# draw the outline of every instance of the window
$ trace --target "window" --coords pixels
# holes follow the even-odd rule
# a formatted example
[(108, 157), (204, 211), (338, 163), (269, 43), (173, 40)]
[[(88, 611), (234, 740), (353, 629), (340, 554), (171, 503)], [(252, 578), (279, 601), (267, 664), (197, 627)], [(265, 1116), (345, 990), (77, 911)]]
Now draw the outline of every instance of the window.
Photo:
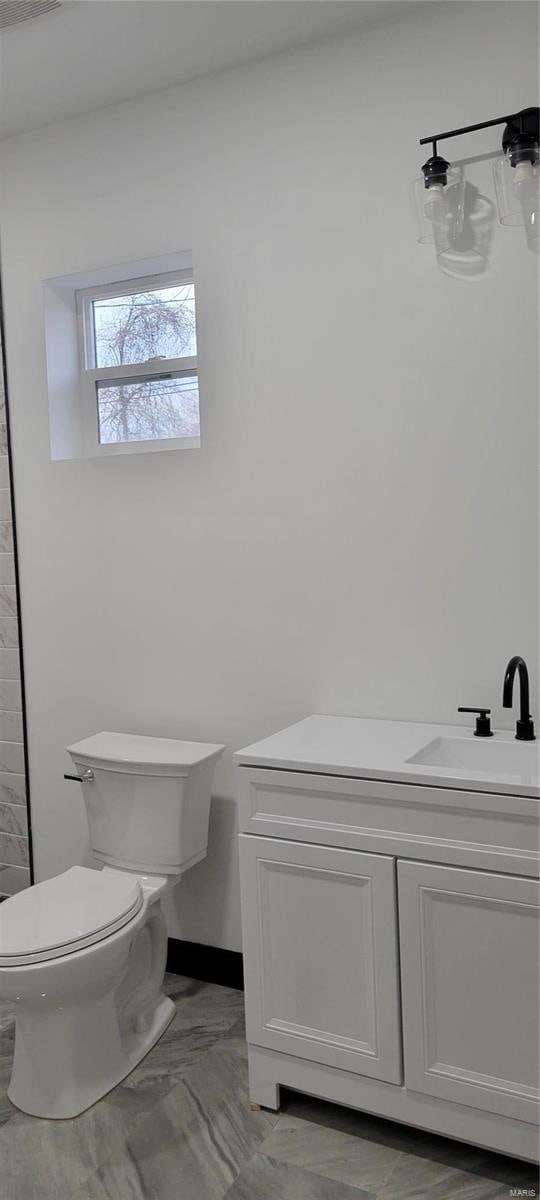
[(87, 453), (118, 453), (144, 449), (187, 448), (200, 446), (200, 435), (194, 281), (190, 269), (83, 289), (77, 292), (77, 310), (79, 320), (83, 430)]

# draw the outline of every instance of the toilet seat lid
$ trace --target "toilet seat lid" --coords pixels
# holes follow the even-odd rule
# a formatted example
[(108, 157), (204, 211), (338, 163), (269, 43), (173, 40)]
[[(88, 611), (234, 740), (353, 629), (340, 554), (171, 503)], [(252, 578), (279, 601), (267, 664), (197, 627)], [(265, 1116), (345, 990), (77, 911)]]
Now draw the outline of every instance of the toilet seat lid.
[(137, 878), (120, 872), (95, 870), (76, 865), (60, 875), (24, 890), (0, 905), (0, 966), (27, 965), (63, 955), (91, 945), (124, 926), (139, 910), (143, 903), (143, 894)]

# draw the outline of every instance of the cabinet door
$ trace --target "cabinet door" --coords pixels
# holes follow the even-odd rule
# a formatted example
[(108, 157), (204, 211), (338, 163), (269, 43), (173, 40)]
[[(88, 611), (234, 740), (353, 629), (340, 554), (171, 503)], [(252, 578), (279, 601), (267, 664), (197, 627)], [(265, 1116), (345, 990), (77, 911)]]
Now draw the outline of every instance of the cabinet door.
[(389, 857), (244, 835), (240, 839), (247, 1029), (249, 1042), (320, 1063), (392, 1082), (402, 1081), (399, 1017), (395, 881), (395, 860)]
[(405, 1084), (410, 1089), (530, 1122), (536, 1121), (538, 1089), (538, 885), (534, 880), (449, 867), (399, 861), (398, 874)]

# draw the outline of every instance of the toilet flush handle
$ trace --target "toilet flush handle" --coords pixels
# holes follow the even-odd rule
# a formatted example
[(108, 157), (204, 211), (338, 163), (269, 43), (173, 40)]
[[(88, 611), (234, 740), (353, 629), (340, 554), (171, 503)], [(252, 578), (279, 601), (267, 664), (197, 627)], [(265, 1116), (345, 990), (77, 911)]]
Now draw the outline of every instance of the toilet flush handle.
[(94, 775), (93, 771), (89, 768), (87, 768), (82, 775), (65, 773), (63, 779), (76, 781), (80, 783), (87, 783), (94, 782)]

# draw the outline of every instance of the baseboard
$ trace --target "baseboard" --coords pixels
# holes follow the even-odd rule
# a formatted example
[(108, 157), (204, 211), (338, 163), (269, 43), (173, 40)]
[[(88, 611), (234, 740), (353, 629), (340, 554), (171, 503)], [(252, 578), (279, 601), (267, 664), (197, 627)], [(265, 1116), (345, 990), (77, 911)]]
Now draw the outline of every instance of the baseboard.
[(241, 953), (215, 947), (169, 938), (168, 942), (167, 971), (203, 981), (215, 983), (240, 990), (244, 990), (243, 957)]

